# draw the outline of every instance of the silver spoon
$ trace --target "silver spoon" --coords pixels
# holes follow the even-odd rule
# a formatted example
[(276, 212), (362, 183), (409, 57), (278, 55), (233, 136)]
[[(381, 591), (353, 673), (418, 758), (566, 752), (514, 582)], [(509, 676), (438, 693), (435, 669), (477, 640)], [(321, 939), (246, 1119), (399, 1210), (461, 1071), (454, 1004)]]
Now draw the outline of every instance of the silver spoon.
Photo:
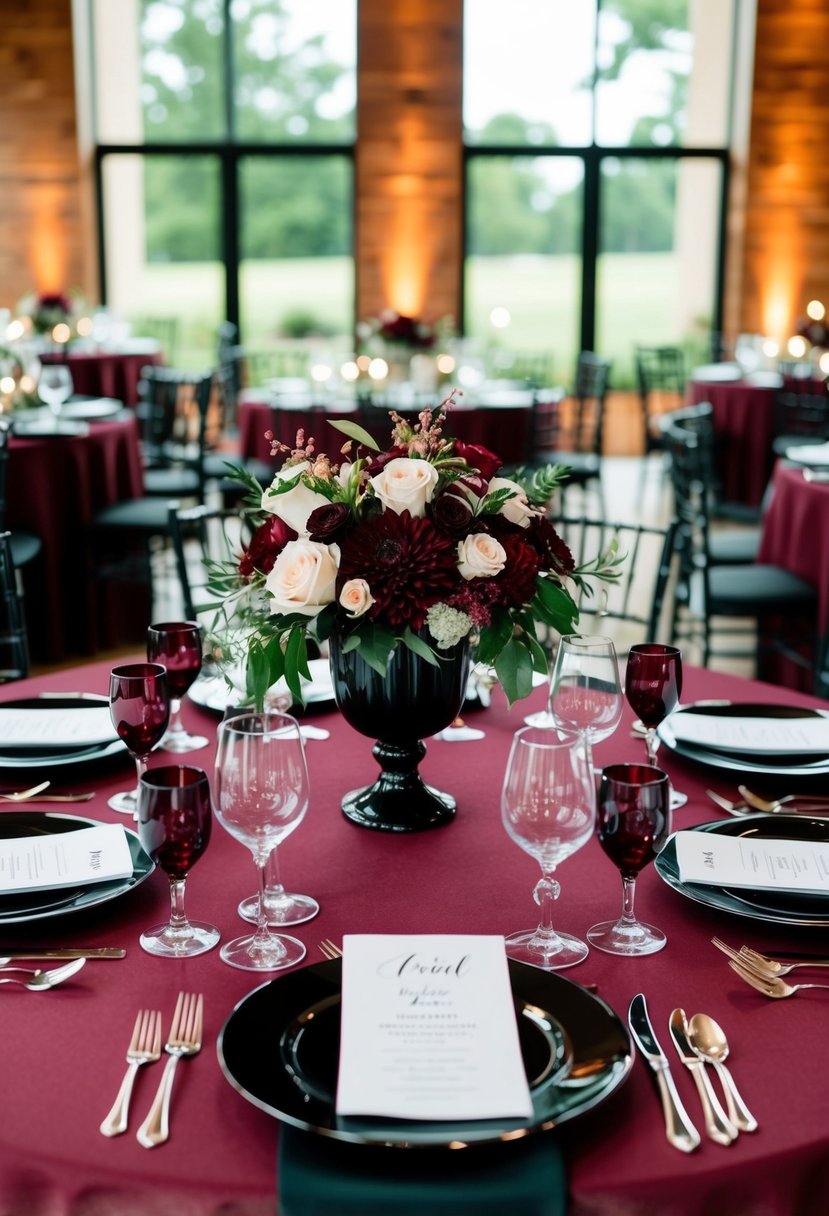
[(724, 1062), (729, 1053), (729, 1046), (725, 1034), (715, 1020), (707, 1015), (699, 1013), (692, 1016), (689, 1023), (689, 1040), (694, 1051), (705, 1061), (713, 1065), (719, 1076), (723, 1087), (729, 1119), (740, 1131), (753, 1131), (757, 1129), (757, 1121), (746, 1106)]
[[(74, 975), (85, 965), (86, 959), (74, 960), (60, 967), (44, 971), (40, 970), (33, 971), (23, 968), (8, 968), (0, 972), (0, 983), (12, 983), (21, 985), (32, 991), (48, 989), (60, 983)], [(10, 974), (11, 971), (20, 972), (20, 976)]]

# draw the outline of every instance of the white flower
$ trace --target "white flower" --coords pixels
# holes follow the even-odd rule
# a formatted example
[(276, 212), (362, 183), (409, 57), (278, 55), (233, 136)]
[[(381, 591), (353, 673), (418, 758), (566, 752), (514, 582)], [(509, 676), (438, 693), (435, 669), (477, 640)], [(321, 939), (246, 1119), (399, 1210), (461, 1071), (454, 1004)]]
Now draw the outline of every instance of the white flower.
[[(311, 468), (310, 462), (307, 461), (278, 470), (270, 486), (264, 490), (262, 498), (262, 508), (281, 519), (301, 536), (308, 536), (307, 522), (311, 513), (318, 507), (327, 505), (329, 500), (325, 497), (311, 490), (304, 484), (303, 477)], [(284, 482), (296, 479), (297, 483), (294, 487), (280, 494), (271, 493), (272, 489)]]
[(472, 626), (472, 621), (468, 614), (443, 603), (438, 603), (429, 608), (426, 619), (427, 626), (439, 649), (447, 649), (455, 645), (469, 634)]
[(368, 583), (362, 578), (348, 580), (343, 587), (339, 597), (339, 604), (346, 609), (349, 617), (356, 618), (361, 616), (374, 604), (375, 600), (370, 591)]
[(509, 489), (514, 491), (513, 495), (504, 502), (500, 509), (499, 514), (503, 514), (508, 521), (522, 527), (528, 527), (531, 519), (540, 515), (541, 511), (529, 505), (524, 490), (519, 483), (507, 478), (495, 477), (489, 481), (488, 493), (493, 493), (499, 490)]
[(400, 514), (407, 509), (413, 517), (421, 517), (425, 515), (426, 504), (431, 501), (438, 478), (438, 472), (432, 464), (425, 460), (401, 457), (391, 460), (380, 473), (369, 480), (384, 508)]
[(313, 617), (335, 599), (335, 585), (340, 559), (340, 551), (337, 545), (327, 545), (301, 538), (289, 542), (277, 558), (273, 568), (265, 579), (265, 588), (273, 597), (269, 606), (272, 615), (296, 613)]
[(478, 577), (494, 577), (504, 569), (507, 557), (505, 550), (498, 540), (486, 533), (476, 533), (468, 536), (458, 543), (458, 571), (462, 578), (468, 580)]

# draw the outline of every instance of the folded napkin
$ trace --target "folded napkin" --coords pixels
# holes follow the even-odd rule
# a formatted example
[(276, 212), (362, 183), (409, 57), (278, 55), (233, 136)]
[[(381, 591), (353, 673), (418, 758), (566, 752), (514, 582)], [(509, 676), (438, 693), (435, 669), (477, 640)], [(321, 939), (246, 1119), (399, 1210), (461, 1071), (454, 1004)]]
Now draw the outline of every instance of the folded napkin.
[(556, 1134), (547, 1132), (516, 1141), (476, 1146), (457, 1151), (426, 1148), (408, 1150), (342, 1142), (298, 1130), (283, 1124), (280, 1129), (278, 1167), (279, 1212), (284, 1216), (454, 1216), (502, 1216), (506, 1212), (520, 1212), (522, 1216), (564, 1216), (567, 1206), (567, 1179)]
[(785, 456), (790, 461), (811, 466), (820, 466), (829, 465), (829, 442), (820, 444), (809, 444), (793, 446), (786, 449)]

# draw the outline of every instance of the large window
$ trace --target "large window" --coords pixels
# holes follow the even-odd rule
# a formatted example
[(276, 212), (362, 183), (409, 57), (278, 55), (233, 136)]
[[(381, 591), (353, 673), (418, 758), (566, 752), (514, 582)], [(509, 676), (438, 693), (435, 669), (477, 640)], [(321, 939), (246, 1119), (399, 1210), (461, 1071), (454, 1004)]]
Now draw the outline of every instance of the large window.
[(683, 0), (512, 0), (507, 7), (494, 0), (465, 0), (464, 107), (467, 201), (464, 287), (466, 332), (487, 348), (553, 354), (557, 380), (569, 378), (579, 349), (594, 349), (614, 360), (613, 385), (632, 383), (632, 355), (635, 344), (682, 344), (702, 360), (721, 326), (723, 249), (721, 240), (727, 183), (733, 33), (737, 0), (698, 4)]
[(217, 327), (225, 317), (237, 323), (247, 349), (314, 342), (350, 344), (354, 326), (353, 215), (353, 154), (356, 82), (356, 0), (153, 0), (91, 0), (95, 100), (94, 126), (100, 198), (102, 298), (115, 313), (142, 329), (172, 318), (176, 322), (175, 361), (198, 367), (214, 359)]

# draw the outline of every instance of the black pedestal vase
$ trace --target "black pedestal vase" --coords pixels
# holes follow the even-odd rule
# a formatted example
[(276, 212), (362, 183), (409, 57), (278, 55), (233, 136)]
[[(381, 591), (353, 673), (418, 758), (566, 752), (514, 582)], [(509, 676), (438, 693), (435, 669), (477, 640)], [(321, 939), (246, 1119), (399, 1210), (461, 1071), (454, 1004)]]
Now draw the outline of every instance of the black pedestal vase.
[(445, 825), (455, 817), (455, 798), (424, 784), (417, 770), (426, 749), (421, 739), (435, 734), (455, 720), (463, 703), (470, 661), (469, 648), (465, 641), (439, 654), (438, 666), (434, 666), (400, 643), (396, 646), (384, 678), (363, 661), (357, 649), (343, 653), (342, 638), (335, 634), (330, 637), (330, 666), (336, 702), (346, 721), (362, 734), (378, 740), (372, 751), (382, 770), (373, 785), (347, 793), (342, 801), (342, 811), (351, 821), (363, 827), (392, 832), (414, 832)]

